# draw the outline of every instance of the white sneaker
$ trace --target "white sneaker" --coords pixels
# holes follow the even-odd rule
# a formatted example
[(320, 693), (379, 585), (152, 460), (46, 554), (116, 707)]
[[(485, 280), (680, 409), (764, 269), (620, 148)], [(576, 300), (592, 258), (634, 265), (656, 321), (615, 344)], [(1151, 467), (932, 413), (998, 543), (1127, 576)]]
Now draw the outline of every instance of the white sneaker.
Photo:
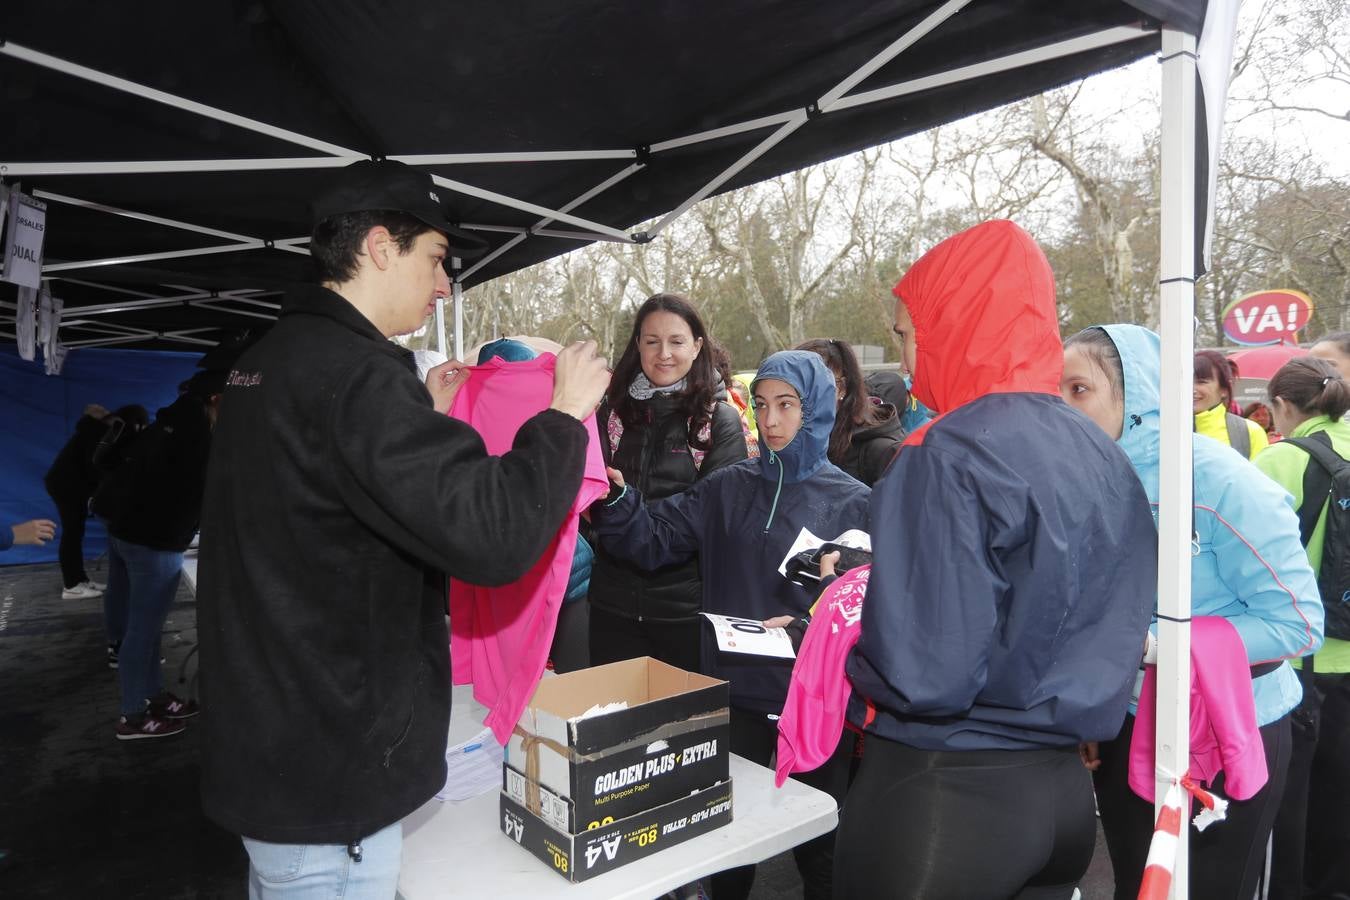
[(84, 583), (90, 586), (96, 590), (102, 592), (106, 590), (106, 584), (98, 582), (90, 578)]
[(80, 600), (101, 597), (104, 591), (101, 587), (97, 587), (92, 583), (87, 581), (70, 588), (64, 588), (62, 594), (62, 599), (67, 600)]

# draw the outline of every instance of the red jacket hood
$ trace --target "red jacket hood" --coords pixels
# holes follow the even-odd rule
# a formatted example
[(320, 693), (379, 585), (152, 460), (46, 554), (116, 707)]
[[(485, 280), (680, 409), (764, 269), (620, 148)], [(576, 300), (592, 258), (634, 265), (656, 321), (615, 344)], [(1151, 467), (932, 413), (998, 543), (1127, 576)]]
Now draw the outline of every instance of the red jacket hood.
[[(919, 401), (942, 414), (987, 394), (1013, 392), (1058, 394), (1064, 360), (1056, 310), (1054, 278), (1048, 262), (1031, 236), (1011, 221), (994, 219), (946, 239), (923, 256), (906, 272), (892, 292), (905, 303), (913, 321), (917, 355), (912, 389)], [(906, 443), (919, 443), (926, 428), (916, 431)]]

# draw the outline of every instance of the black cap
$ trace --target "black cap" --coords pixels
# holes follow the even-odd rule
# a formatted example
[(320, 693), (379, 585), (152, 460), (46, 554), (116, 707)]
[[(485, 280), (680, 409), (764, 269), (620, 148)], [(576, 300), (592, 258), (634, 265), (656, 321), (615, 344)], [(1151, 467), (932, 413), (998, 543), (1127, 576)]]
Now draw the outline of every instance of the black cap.
[(476, 258), (488, 249), (487, 241), (450, 224), (430, 174), (393, 160), (362, 160), (341, 169), (337, 177), (313, 203), (313, 221), (315, 225), (332, 216), (350, 212), (384, 210), (403, 212), (416, 218), (446, 237), (453, 255), (465, 259)]

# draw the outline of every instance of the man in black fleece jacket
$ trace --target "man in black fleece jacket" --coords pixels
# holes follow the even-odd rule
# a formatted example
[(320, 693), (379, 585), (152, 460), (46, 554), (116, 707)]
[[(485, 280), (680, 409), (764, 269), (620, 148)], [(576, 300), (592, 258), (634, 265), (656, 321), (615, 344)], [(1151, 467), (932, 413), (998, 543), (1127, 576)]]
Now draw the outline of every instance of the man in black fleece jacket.
[(608, 385), (608, 372), (593, 343), (576, 344), (559, 353), (552, 407), (524, 423), (507, 455), (490, 457), (474, 429), (445, 415), (468, 372), (455, 360), (430, 370), (425, 386), (417, 380), (412, 355), (387, 339), (414, 330), (450, 288), (444, 261), (481, 252), (484, 243), (448, 224), (428, 175), (394, 162), (361, 162), (342, 170), (336, 185), (317, 201), (311, 249), (323, 283), (288, 293), (278, 324), (240, 359), (228, 377), (208, 473), (201, 539), (199, 613), (204, 740), (202, 790), (205, 813), (244, 839), (254, 896), (283, 896), (288, 889), (325, 884), (343, 896), (393, 896), (401, 854), (401, 821), (443, 786), (451, 683), (445, 608), (445, 575), (484, 585), (509, 583), (524, 574), (541, 556), (571, 508), (580, 487), (588, 437), (580, 421), (595, 409)]

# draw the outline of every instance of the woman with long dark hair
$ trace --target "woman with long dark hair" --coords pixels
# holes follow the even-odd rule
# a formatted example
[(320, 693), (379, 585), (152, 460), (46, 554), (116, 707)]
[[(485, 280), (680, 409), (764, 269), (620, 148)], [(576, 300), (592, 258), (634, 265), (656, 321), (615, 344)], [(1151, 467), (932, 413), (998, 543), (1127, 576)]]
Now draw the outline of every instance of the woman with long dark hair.
[[(662, 293), (649, 298), (638, 310), (631, 335), (614, 370), (611, 391), (598, 413), (607, 463), (651, 500), (677, 495), (716, 470), (748, 457), (739, 415), (725, 400), (726, 388), (716, 366), (712, 340), (692, 303), (680, 294)], [(590, 653), (593, 666), (646, 655), (690, 671), (699, 669), (701, 582), (696, 558), (646, 573), (598, 547), (590, 584)]]
[(1248, 459), (1254, 459), (1269, 443), (1265, 430), (1259, 425), (1236, 414), (1231, 407), (1233, 400), (1233, 371), (1230, 363), (1220, 352), (1212, 350), (1203, 350), (1195, 352), (1193, 398), (1194, 430), (1232, 448)]
[(801, 343), (796, 349), (814, 352), (822, 358), (834, 376), (837, 400), (836, 416), (829, 443), (829, 459), (842, 470), (870, 487), (880, 478), (893, 457), (904, 435), (897, 408), (870, 396), (854, 351), (847, 342), (830, 339), (813, 339)]

